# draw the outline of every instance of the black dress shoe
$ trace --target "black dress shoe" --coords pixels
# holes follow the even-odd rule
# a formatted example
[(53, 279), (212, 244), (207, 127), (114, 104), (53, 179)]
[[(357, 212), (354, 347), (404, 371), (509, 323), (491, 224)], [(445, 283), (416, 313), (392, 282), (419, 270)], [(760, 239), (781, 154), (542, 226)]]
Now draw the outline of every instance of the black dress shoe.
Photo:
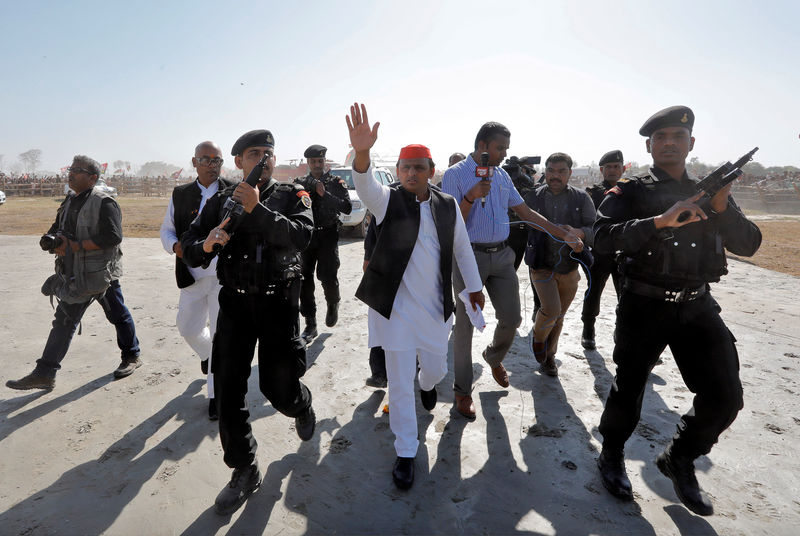
[(423, 406), (426, 410), (431, 411), (433, 410), (436, 404), (437, 400), (437, 392), (435, 386), (431, 390), (427, 391), (420, 389), (420, 398)]
[(404, 490), (408, 489), (412, 486), (414, 478), (414, 458), (410, 457), (397, 457), (396, 461), (394, 465), (392, 474), (395, 485), (400, 489)]
[(317, 326), (315, 320), (307, 319), (305, 328), (300, 337), (307, 343), (305, 344), (310, 344), (318, 335)]
[(18, 380), (10, 380), (6, 382), (6, 386), (13, 389), (22, 390), (39, 389), (52, 390), (55, 385), (55, 377), (50, 377), (38, 374), (35, 371)]
[(201, 360), (201, 371), (203, 375), (207, 375), (208, 373), (208, 365), (209, 359), (204, 359), (206, 360)]
[(690, 511), (702, 516), (709, 516), (713, 514), (713, 506), (707, 495), (700, 487), (695, 475), (695, 469), (692, 459), (676, 456), (671, 452), (671, 448), (667, 448), (664, 452), (657, 457), (656, 464), (660, 471), (666, 476), (672, 480), (674, 489), (679, 499)]
[(209, 400), (208, 414), (209, 420), (214, 421), (218, 420), (219, 416), (215, 400), (213, 398)]
[(596, 350), (595, 335), (595, 330), (593, 325), (584, 324), (581, 340), (582, 347), (589, 350)]
[(334, 302), (327, 305), (326, 319), (325, 322), (327, 327), (334, 327), (338, 320), (338, 312), (339, 302)]
[(234, 469), (230, 482), (226, 486), (218, 495), (215, 501), (215, 510), (217, 514), (222, 515), (230, 514), (237, 510), (260, 485), (261, 481), (261, 476), (257, 465), (255, 464), (239, 469)]
[(603, 449), (597, 461), (598, 468), (599, 468), (604, 486), (612, 495), (622, 500), (629, 501), (633, 499), (631, 483), (627, 476), (624, 461), (624, 454), (622, 450), (617, 450)]
[(367, 378), (365, 382), (367, 386), (378, 388), (387, 388), (388, 381), (385, 375), (374, 374)]
[(310, 440), (313, 436), (316, 420), (315, 413), (312, 407), (308, 406), (307, 410), (303, 413), (295, 418), (295, 424), (297, 433), (301, 440), (305, 441)]

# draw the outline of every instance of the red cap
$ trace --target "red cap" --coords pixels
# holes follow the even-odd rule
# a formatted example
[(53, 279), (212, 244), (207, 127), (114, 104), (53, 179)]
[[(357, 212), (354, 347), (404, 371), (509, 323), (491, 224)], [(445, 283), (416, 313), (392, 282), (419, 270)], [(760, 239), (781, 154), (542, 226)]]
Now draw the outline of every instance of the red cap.
[(420, 144), (412, 144), (402, 148), (399, 155), (399, 160), (408, 159), (423, 158), (432, 159), (431, 153), (429, 149), (425, 146)]

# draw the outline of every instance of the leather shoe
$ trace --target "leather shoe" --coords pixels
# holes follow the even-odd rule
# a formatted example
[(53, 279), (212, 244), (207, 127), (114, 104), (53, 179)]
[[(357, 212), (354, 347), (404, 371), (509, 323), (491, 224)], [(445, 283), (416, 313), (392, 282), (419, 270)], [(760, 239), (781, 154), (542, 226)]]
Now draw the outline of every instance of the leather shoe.
[(502, 364), (501, 364), (491, 369), (493, 377), (500, 386), (505, 388), (509, 387), (509, 378), (506, 370)]
[(142, 365), (142, 361), (137, 357), (131, 358), (123, 358), (119, 366), (113, 373), (114, 377), (118, 379), (126, 377), (131, 375), (138, 368)]
[(420, 398), (423, 406), (426, 410), (431, 411), (433, 410), (437, 401), (437, 393), (435, 385), (431, 390), (427, 391), (420, 389)]
[(540, 368), (541, 372), (549, 376), (554, 377), (558, 377), (558, 369), (557, 365), (555, 361), (555, 356), (549, 356), (541, 363)]
[(55, 376), (51, 377), (38, 374), (35, 371), (18, 380), (10, 380), (6, 382), (6, 386), (13, 389), (20, 390), (40, 389), (51, 390), (55, 387)]
[(217, 421), (219, 418), (218, 412), (216, 404), (215, 399), (211, 398), (213, 399), (209, 399), (208, 416), (210, 421)]
[(597, 461), (597, 465), (599, 469), (604, 487), (613, 495), (622, 500), (629, 501), (633, 499), (631, 482), (627, 476), (624, 461), (624, 454), (622, 450), (617, 450), (603, 449)]
[(388, 381), (385, 375), (375, 374), (367, 378), (366, 382), (365, 382), (367, 386), (378, 388), (386, 388), (388, 384)]
[(582, 347), (589, 350), (596, 350), (595, 336), (595, 332), (594, 325), (584, 324), (581, 340)]
[(713, 506), (707, 495), (700, 487), (695, 475), (695, 468), (692, 459), (674, 455), (670, 446), (664, 452), (657, 457), (656, 465), (663, 474), (672, 480), (674, 489), (681, 502), (691, 511), (702, 516), (709, 516), (713, 514)]
[(295, 424), (297, 433), (301, 440), (305, 441), (310, 440), (313, 436), (316, 420), (315, 413), (312, 407), (309, 405), (306, 411), (295, 418)]
[(538, 342), (531, 338), (531, 350), (535, 359), (539, 363), (543, 363), (546, 359), (546, 343), (542, 342)]
[(471, 395), (461, 395), (455, 394), (456, 407), (457, 411), (463, 416), (471, 420), (476, 419), (476, 412), (474, 404)]
[(316, 320), (311, 318), (306, 318), (306, 326), (304, 330), (301, 334), (301, 338), (307, 343), (305, 344), (310, 344), (314, 338), (316, 338), (318, 335)]
[(328, 303), (327, 307), (326, 318), (325, 322), (327, 327), (334, 327), (338, 320), (338, 312), (339, 302), (335, 302), (333, 303)]
[(393, 468), (392, 474), (395, 485), (400, 489), (404, 490), (408, 489), (412, 486), (414, 478), (414, 457), (397, 457), (396, 461)]
[(227, 515), (232, 513), (240, 507), (255, 490), (259, 488), (261, 481), (261, 476), (257, 466), (255, 463), (244, 468), (233, 470), (232, 478), (228, 484), (218, 495), (215, 501), (215, 510), (218, 515)]

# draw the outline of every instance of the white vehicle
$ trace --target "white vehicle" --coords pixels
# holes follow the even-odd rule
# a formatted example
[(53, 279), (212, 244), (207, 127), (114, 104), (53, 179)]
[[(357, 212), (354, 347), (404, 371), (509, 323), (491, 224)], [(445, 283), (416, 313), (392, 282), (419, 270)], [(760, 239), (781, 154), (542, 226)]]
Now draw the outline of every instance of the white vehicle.
[(6, 201), (6, 197), (5, 193), (1, 190), (0, 191), (0, 205), (4, 204)]
[(95, 188), (102, 192), (103, 192), (114, 198), (118, 195), (117, 189), (108, 185), (103, 178), (98, 178), (95, 185)]
[[(345, 228), (353, 229), (356, 235), (363, 238), (366, 234), (371, 215), (359, 198), (355, 188), (352, 176), (352, 169), (349, 167), (331, 168), (330, 173), (344, 180), (346, 184), (352, 205), (352, 210), (350, 214), (340, 214), (339, 218)], [(376, 178), (384, 185), (389, 185), (396, 181), (390, 170), (383, 167), (374, 168)]]

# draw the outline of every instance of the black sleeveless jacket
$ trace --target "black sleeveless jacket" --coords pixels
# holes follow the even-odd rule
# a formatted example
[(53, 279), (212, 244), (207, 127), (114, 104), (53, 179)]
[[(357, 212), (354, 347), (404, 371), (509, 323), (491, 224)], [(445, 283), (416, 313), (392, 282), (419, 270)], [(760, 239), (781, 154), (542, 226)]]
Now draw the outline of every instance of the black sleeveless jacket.
[[(355, 296), (389, 320), (396, 294), (414, 248), (420, 227), (420, 204), (413, 193), (409, 192), (400, 186), (392, 186), (386, 214), (380, 225), (381, 229), (367, 268)], [(452, 197), (434, 188), (429, 188), (430, 194), (431, 210), (436, 227), (440, 248), (440, 270), (442, 278), (442, 293), (444, 321), (448, 320), (454, 309), (452, 286), (453, 244), (454, 240), (455, 218), (460, 216), (456, 211), (456, 206)]]

